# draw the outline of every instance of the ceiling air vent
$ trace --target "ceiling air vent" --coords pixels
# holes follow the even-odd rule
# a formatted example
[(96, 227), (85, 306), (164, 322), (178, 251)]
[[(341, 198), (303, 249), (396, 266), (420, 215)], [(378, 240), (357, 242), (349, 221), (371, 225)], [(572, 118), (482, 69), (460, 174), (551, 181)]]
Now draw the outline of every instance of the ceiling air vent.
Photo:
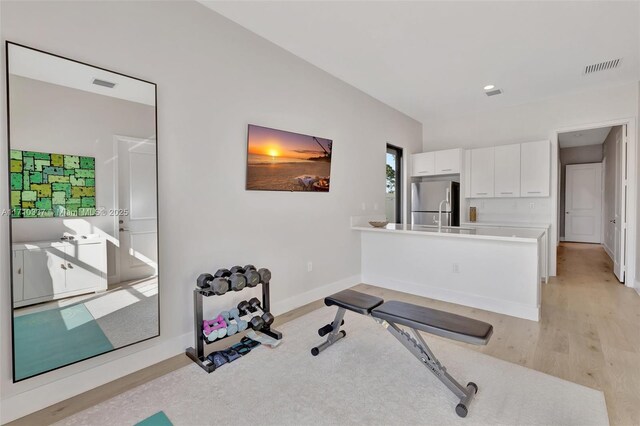
[(107, 81), (94, 78), (93, 83), (93, 84), (104, 87), (111, 88), (115, 87), (116, 84), (112, 82)]
[(502, 91), (499, 89), (496, 89), (488, 91), (485, 92), (487, 96), (493, 96), (502, 94)]
[(584, 68), (584, 74), (587, 75), (592, 74), (598, 72), (614, 69), (619, 67), (622, 62), (622, 57), (617, 59), (611, 60), (595, 64), (589, 65)]

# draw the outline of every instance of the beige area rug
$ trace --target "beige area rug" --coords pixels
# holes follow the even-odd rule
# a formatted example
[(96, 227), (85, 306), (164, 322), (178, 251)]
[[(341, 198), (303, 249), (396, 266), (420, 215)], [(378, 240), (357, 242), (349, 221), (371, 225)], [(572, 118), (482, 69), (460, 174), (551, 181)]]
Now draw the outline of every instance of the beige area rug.
[(193, 364), (161, 377), (59, 422), (64, 425), (132, 425), (162, 410), (175, 425), (275, 424), (300, 425), (322, 424), (451, 425), (608, 425), (608, 419), (604, 396), (601, 392), (482, 354), (429, 335), (424, 336), (437, 356), (455, 378), (464, 385), (469, 381), (477, 382), (479, 390), (466, 418), (459, 418), (454, 410), (458, 400), (388, 332), (370, 318), (348, 312), (345, 318), (346, 337), (316, 357), (310, 356), (310, 349), (322, 341), (316, 330), (333, 319), (335, 309), (323, 308), (288, 323), (280, 328), (284, 335), (284, 343), (275, 349), (259, 347), (246, 356), (209, 374)]

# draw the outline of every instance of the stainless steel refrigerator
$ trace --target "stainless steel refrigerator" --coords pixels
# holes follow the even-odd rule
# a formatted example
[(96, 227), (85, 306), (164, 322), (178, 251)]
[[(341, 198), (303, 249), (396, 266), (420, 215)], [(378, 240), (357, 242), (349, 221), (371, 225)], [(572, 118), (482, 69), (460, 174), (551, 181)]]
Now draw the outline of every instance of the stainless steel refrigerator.
[(411, 184), (411, 217), (412, 225), (437, 225), (438, 219), (439, 206), (440, 202), (446, 199), (448, 192), (450, 203), (442, 203), (442, 226), (459, 226), (459, 183), (451, 181), (428, 181), (426, 182), (416, 182)]

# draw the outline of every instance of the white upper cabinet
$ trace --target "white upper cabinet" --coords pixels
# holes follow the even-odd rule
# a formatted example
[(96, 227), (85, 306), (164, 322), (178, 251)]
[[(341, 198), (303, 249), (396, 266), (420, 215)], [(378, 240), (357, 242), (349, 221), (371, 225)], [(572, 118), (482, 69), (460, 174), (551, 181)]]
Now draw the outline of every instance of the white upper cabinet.
[(431, 152), (420, 153), (412, 155), (412, 176), (428, 176), (437, 175), (456, 174), (460, 173), (462, 149), (453, 149)]
[(496, 198), (507, 197), (520, 197), (521, 161), (521, 146), (517, 144), (515, 145), (495, 146), (494, 157), (495, 163), (494, 190), (494, 194)]
[(550, 145), (549, 141), (540, 141), (521, 144), (521, 197), (548, 197), (550, 194), (550, 172), (551, 168), (550, 149)]
[(427, 152), (423, 153), (414, 154), (411, 156), (412, 164), (412, 176), (427, 176), (435, 174), (435, 152)]
[(494, 147), (490, 147), (471, 150), (471, 177), (470, 181), (471, 185), (471, 189), (470, 193), (472, 198), (488, 198), (494, 196), (494, 167), (495, 163), (494, 152), (495, 151)]
[(439, 175), (442, 174), (456, 174), (460, 173), (461, 153), (461, 149), (449, 149), (451, 150), (435, 151), (435, 174)]

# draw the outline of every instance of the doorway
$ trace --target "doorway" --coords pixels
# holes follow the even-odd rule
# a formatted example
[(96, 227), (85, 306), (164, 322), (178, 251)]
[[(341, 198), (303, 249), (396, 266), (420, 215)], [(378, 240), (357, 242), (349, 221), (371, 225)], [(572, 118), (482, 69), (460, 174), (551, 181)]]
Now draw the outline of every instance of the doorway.
[(565, 178), (565, 242), (601, 243), (602, 209), (603, 200), (602, 183), (602, 163), (588, 163), (566, 165)]
[(626, 224), (627, 186), (626, 181), (626, 125), (617, 125), (562, 133), (558, 134), (560, 172), (559, 193), (559, 214), (558, 223), (560, 240), (565, 242), (599, 244), (613, 262), (613, 271), (619, 282), (625, 282)]
[(391, 223), (402, 223), (402, 160), (403, 152), (402, 148), (387, 143), (386, 148), (386, 186), (385, 211), (387, 220)]

